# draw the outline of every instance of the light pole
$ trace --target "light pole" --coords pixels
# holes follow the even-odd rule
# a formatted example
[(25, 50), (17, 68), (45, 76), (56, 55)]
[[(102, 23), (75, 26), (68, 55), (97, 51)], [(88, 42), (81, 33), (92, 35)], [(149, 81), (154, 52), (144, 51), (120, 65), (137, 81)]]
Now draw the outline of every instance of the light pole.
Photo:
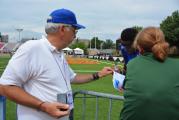
[(20, 33), (24, 30), (20, 28), (17, 28), (16, 31), (19, 32), (19, 43), (21, 41), (20, 38)]
[(90, 51), (91, 49), (91, 39), (90, 41)]
[(95, 38), (95, 50), (96, 48), (96, 36)]
[(103, 49), (103, 45), (104, 43), (103, 41), (100, 45), (100, 49), (102, 50)]

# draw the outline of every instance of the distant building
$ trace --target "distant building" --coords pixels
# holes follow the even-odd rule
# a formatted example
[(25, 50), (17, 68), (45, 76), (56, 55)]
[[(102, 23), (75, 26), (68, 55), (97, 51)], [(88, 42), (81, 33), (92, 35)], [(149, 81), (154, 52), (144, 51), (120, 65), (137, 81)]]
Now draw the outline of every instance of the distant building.
[(9, 36), (7, 35), (2, 35), (0, 32), (0, 42), (4, 42), (7, 43), (9, 39)]
[(112, 54), (114, 50), (115, 49), (102, 49), (104, 50), (99, 50), (100, 54), (112, 55)]
[(88, 54), (91, 55), (96, 55), (100, 53), (101, 52), (97, 49), (88, 49)]

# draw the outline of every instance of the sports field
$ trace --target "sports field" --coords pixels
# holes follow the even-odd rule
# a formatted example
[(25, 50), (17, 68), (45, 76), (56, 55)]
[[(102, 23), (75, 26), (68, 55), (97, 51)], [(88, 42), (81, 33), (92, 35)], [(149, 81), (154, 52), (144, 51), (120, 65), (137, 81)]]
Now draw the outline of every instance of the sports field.
[[(75, 61), (73, 58), (69, 58), (67, 59), (70, 64), (70, 65), (75, 72), (84, 74), (85, 73), (92, 73), (101, 69), (105, 66), (113, 66), (114, 64), (113, 62), (105, 61), (101, 61), (83, 58), (75, 58)], [(114, 89), (112, 85), (112, 75), (105, 77), (94, 82), (89, 83), (80, 85), (72, 85), (73, 92), (75, 90), (87, 90), (100, 92), (104, 93), (108, 93), (112, 94), (119, 95), (119, 92)], [(98, 120), (106, 120), (108, 119), (107, 115), (108, 115), (109, 108), (108, 110), (109, 105), (109, 101), (106, 99), (99, 98), (99, 103)], [(84, 120), (93, 120), (95, 119), (96, 99), (90, 98), (86, 100), (87, 105), (86, 108), (86, 119)], [(16, 110), (15, 105), (13, 102), (7, 101), (7, 112), (6, 114), (7, 120), (16, 120)], [(111, 120), (118, 120), (118, 119), (122, 105), (122, 102), (120, 101), (113, 101), (112, 105), (112, 109)], [(82, 116), (82, 99), (78, 98), (76, 99), (75, 100), (75, 111), (74, 120), (81, 120)], [(10, 57), (8, 56), (0, 56), (0, 74), (2, 73)]]

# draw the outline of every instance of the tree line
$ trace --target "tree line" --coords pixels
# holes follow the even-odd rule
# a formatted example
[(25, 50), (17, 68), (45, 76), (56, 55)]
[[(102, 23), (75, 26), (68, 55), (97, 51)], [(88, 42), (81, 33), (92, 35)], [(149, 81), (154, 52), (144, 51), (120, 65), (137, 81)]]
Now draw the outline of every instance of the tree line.
[[(167, 18), (163, 20), (160, 24), (160, 28), (161, 28), (165, 35), (166, 41), (169, 43), (171, 48), (174, 47), (175, 49), (173, 50), (177, 53), (175, 54), (179, 54), (179, 49), (178, 51), (179, 47), (179, 11), (177, 10), (175, 11), (170, 15), (166, 17)], [(89, 48), (95, 49), (93, 48), (100, 49), (115, 49), (115, 43), (113, 43), (113, 40), (107, 39), (105, 41), (101, 40), (97, 37), (93, 37), (90, 41), (90, 42), (87, 47), (83, 42), (78, 42), (78, 41), (74, 43), (70, 46), (70, 48), (74, 48), (78, 47), (84, 50), (88, 50), (86, 49)], [(144, 27), (141, 26), (132, 26), (135, 28), (139, 31)]]

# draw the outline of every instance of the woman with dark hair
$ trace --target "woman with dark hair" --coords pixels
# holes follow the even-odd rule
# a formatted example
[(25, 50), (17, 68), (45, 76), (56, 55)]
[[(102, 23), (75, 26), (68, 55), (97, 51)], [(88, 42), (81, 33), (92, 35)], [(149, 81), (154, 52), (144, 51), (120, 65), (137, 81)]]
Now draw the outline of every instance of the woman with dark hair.
[(127, 65), (127, 71), (125, 80), (124, 93), (125, 100), (124, 101), (124, 106), (121, 112), (120, 120), (179, 120), (179, 73), (178, 75), (179, 67), (179, 61), (176, 59), (167, 57), (168, 53), (168, 48), (169, 46), (167, 42), (165, 42), (165, 38), (163, 32), (159, 28), (153, 27), (147, 27), (138, 33), (134, 42), (134, 47), (138, 49), (141, 55), (138, 56), (131, 60)]

